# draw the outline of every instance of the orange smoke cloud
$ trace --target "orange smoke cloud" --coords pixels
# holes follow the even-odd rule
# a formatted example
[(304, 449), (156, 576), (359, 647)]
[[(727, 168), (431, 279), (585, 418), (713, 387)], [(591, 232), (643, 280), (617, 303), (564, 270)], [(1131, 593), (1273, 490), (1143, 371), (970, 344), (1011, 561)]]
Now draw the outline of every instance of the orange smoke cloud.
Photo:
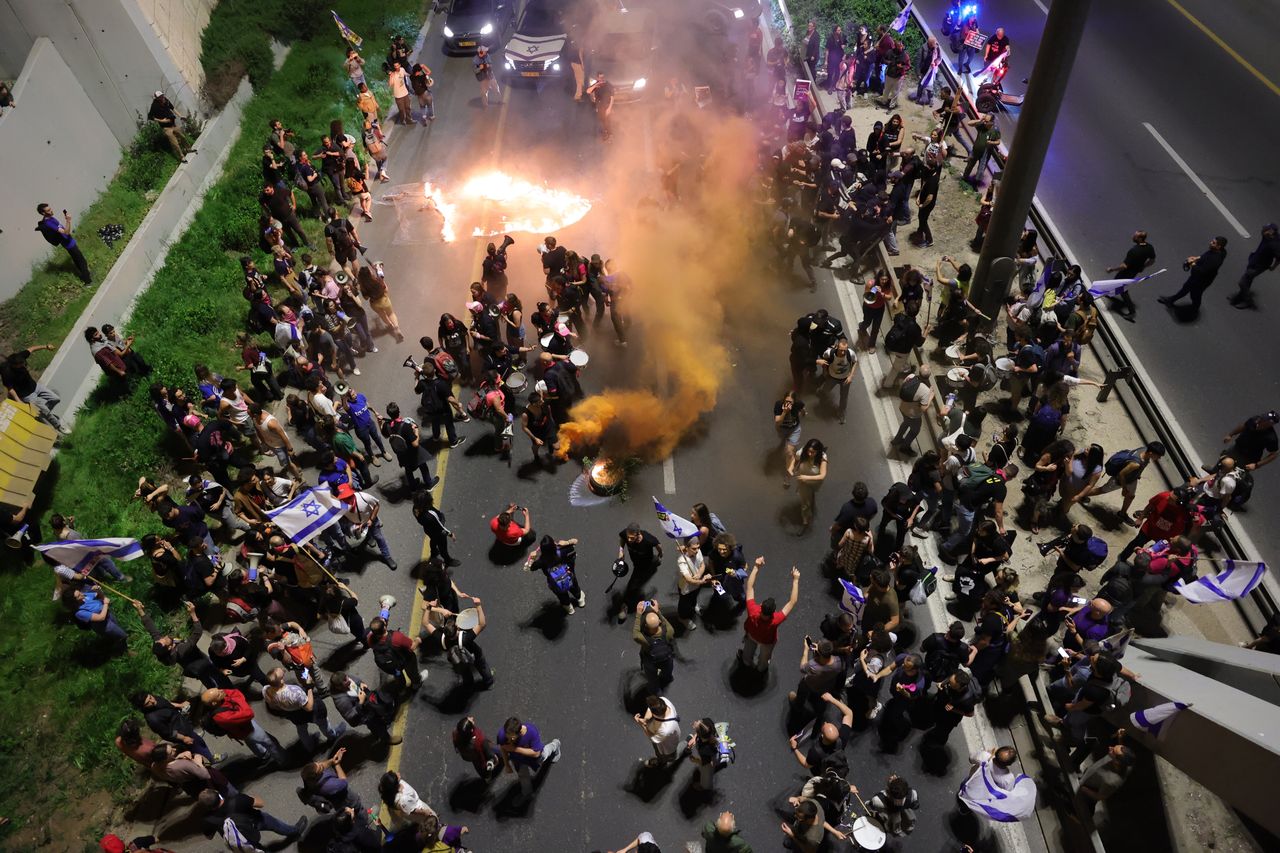
[(636, 166), (644, 161), (638, 128), (618, 137), (606, 165), (608, 196), (600, 210), (616, 219), (618, 230), (606, 254), (631, 278), (632, 290), (627, 304), (633, 340), (628, 388), (609, 388), (580, 402), (570, 412), (571, 420), (560, 428), (562, 452), (569, 456), (596, 452), (615, 459), (637, 456), (651, 462), (666, 458), (714, 407), (730, 366), (726, 344), (726, 308), (734, 303), (759, 309), (768, 299), (768, 289), (757, 285), (751, 263), (758, 254), (752, 245), (762, 238), (760, 209), (751, 196), (754, 179), (754, 129), (745, 121), (706, 111), (676, 113), (655, 131), (657, 168), (665, 172), (677, 163), (679, 202), (658, 201), (663, 194), (655, 177), (636, 196)]

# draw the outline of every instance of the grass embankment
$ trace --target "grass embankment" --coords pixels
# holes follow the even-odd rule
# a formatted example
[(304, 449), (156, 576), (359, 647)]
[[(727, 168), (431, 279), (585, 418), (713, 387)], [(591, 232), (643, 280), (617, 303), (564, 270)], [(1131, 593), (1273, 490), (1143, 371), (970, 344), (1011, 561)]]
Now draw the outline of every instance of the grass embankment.
[[(820, 61), (825, 67), (826, 56), (825, 49), (826, 38), (836, 24), (841, 24), (850, 50), (855, 42), (857, 26), (865, 25), (874, 42), (876, 28), (881, 25), (888, 26), (903, 8), (896, 0), (786, 0), (793, 27), (789, 43), (794, 55), (798, 57), (803, 53), (801, 46), (809, 19), (815, 20), (823, 43)], [(923, 32), (912, 19), (901, 37), (914, 63), (917, 50), (926, 41)], [(776, 31), (781, 32), (784, 25), (778, 6), (774, 3), (774, 22)]]
[[(133, 637), (134, 656), (94, 661), (89, 637), (63, 618), (60, 607), (50, 601), (51, 572), (39, 564), (8, 573), (0, 609), (0, 682), (9, 686), (10, 700), (0, 704), (0, 762), (10, 770), (0, 780), (0, 814), (13, 820), (0, 834), (0, 843), (9, 849), (30, 849), (44, 836), (64, 847), (103, 830), (104, 810), (81, 807), (107, 791), (120, 800), (132, 796), (141, 777), (112, 747), (113, 730), (129, 712), (125, 696), (138, 688), (170, 689), (175, 675), (155, 663), (135, 617), (124, 601), (114, 608)], [(257, 195), (261, 188), (259, 161), (269, 119), (280, 118), (311, 151), (334, 119), (356, 120), (353, 102), (341, 64), (345, 50), (324, 10), (316, 39), (296, 43), (285, 64), (260, 85), (244, 113), (242, 136), (232, 150), (225, 175), (212, 187), (189, 229), (171, 248), (164, 266), (138, 302), (128, 329), (155, 370), (154, 379), (194, 389), (192, 366), (197, 360), (229, 374), (237, 358), (232, 344), (246, 314), (238, 257), (250, 253), (269, 269), (257, 246)], [(76, 514), (78, 528), (89, 536), (138, 536), (161, 528), (131, 497), (139, 473), (165, 473), (170, 458), (162, 445), (164, 433), (148, 402), (144, 383), (120, 400), (91, 399), (80, 412), (73, 432), (42, 483), (39, 510)], [(412, 39), (422, 21), (422, 0), (342, 0), (334, 5), (347, 23), (366, 40), (365, 53), (374, 74), (392, 32)], [(147, 565), (141, 561), (129, 564), (132, 595), (148, 599)], [(23, 335), (45, 341), (51, 333), (34, 318), (24, 321)], [(235, 0), (224, 0), (209, 27), (225, 27), (224, 8), (246, 5)], [(313, 244), (320, 245), (317, 223), (309, 221)], [(282, 7), (286, 4), (255, 0), (257, 7)]]

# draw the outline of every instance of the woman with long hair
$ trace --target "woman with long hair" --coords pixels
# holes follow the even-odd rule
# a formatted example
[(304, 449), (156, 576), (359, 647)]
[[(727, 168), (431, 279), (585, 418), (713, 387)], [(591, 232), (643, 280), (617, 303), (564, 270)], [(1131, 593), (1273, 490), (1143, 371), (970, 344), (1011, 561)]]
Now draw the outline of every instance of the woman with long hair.
[(816, 494), (827, 476), (828, 464), (825, 446), (817, 439), (810, 439), (805, 444), (799, 455), (791, 460), (788, 471), (797, 484), (797, 493), (800, 499), (800, 509), (803, 529), (807, 531), (812, 524), (816, 501)]
[(715, 513), (711, 511), (705, 503), (694, 503), (691, 512), (691, 519), (698, 528), (698, 536), (701, 554), (708, 557), (714, 548), (713, 540), (718, 535), (727, 531)]
[(802, 430), (802, 423), (806, 410), (805, 404), (795, 390), (788, 390), (782, 399), (776, 402), (774, 408), (774, 426), (783, 448), (784, 458), (783, 488), (789, 488), (796, 455), (800, 442)]
[(1033, 471), (1023, 486), (1023, 491), (1032, 503), (1030, 530), (1034, 534), (1038, 534), (1043, 516), (1049, 512), (1053, 496), (1061, 479), (1068, 468), (1075, 449), (1073, 443), (1067, 439), (1059, 439), (1046, 446), (1036, 459)]
[(470, 352), (472, 348), (472, 339), (467, 327), (452, 314), (445, 312), (439, 318), (436, 341), (442, 349), (451, 356), (458, 368), (460, 381), (464, 384), (470, 384), (473, 380), (473, 373)]
[(381, 262), (373, 265), (362, 265), (357, 273), (357, 282), (360, 294), (369, 301), (370, 306), (399, 343), (404, 340), (396, 314), (390, 298)]
[(412, 826), (416, 829), (422, 826), (430, 819), (439, 819), (433, 809), (420, 799), (415, 789), (406, 782), (397, 772), (389, 770), (381, 776), (378, 785), (379, 795), (390, 816), (392, 832), (397, 832)]

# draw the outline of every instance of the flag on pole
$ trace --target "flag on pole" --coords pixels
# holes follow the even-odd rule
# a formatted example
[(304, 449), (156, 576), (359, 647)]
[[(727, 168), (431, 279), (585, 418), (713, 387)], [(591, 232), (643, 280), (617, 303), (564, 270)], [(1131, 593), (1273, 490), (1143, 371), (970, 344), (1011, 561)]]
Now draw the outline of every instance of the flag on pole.
[(1167, 731), (1169, 721), (1182, 710), (1190, 707), (1190, 703), (1168, 702), (1151, 708), (1137, 711), (1130, 715), (1132, 725), (1152, 736), (1159, 738)]
[(865, 596), (860, 588), (854, 583), (843, 578), (838, 578), (843, 590), (839, 607), (860, 622), (865, 603)]
[(1015, 822), (1029, 818), (1034, 814), (1037, 793), (1036, 782), (1025, 774), (1018, 774), (1011, 788), (1004, 788), (997, 784), (991, 769), (991, 760), (988, 756), (973, 772), (960, 789), (958, 798), (976, 813), (998, 822)]
[(891, 29), (899, 33), (903, 33), (910, 19), (910, 14), (913, 3), (913, 0), (908, 0), (906, 5), (893, 21), (890, 26)]
[(1103, 651), (1108, 652), (1116, 659), (1122, 658), (1134, 634), (1133, 628), (1127, 628), (1119, 632), (1103, 639), (1100, 644)]
[(1179, 582), (1174, 590), (1191, 604), (1202, 604), (1236, 600), (1249, 594), (1260, 584), (1267, 571), (1266, 563), (1260, 562), (1238, 561), (1228, 559), (1223, 561), (1226, 570), (1217, 575), (1202, 577), (1190, 583)]
[(336, 12), (331, 10), (332, 16), (339, 30), (342, 37), (354, 48), (359, 49), (362, 45), (362, 39), (348, 27)]
[(109, 557), (114, 560), (129, 561), (142, 556), (142, 550), (138, 540), (130, 538), (104, 538), (81, 540), (62, 540), (34, 546), (37, 551), (78, 572), (82, 571), (95, 559), (102, 556)]
[(1124, 279), (1093, 281), (1089, 288), (1089, 293), (1095, 297), (1113, 296), (1133, 285), (1147, 280), (1167, 271), (1167, 269), (1161, 269), (1155, 272), (1132, 279)]
[(267, 512), (268, 517), (296, 544), (303, 545), (337, 522), (346, 511), (346, 506), (331, 495), (327, 490), (307, 489), (287, 504)]
[(653, 500), (655, 512), (662, 527), (667, 536), (671, 538), (683, 540), (698, 533), (698, 527), (691, 521), (669, 512), (654, 496)]

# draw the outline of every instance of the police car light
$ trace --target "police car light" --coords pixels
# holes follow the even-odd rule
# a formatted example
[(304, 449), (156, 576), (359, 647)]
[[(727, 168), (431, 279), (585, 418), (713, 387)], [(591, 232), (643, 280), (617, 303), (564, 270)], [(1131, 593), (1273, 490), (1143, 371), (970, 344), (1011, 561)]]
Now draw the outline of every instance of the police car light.
[(492, 33), (494, 28), (492, 23), (487, 23), (481, 28), (480, 33), (482, 35), (487, 35)]

